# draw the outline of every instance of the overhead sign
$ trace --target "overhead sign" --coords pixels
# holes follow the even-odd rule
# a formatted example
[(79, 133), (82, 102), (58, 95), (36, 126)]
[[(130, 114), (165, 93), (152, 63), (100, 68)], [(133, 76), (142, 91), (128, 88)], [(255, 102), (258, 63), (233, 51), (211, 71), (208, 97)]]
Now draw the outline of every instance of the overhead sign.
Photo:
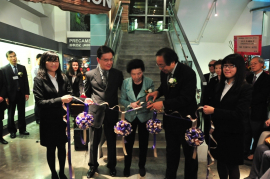
[(247, 35), (243, 36), (234, 36), (234, 52), (237, 53), (244, 55), (261, 55), (262, 41), (262, 35)]
[(68, 48), (74, 50), (90, 50), (90, 38), (68, 38), (67, 43), (68, 41)]
[(23, 0), (25, 1), (29, 1), (37, 3), (39, 2), (40, 3), (51, 4), (57, 6), (61, 9), (65, 11), (80, 12), (78, 13), (87, 14), (94, 14), (107, 13), (111, 8), (111, 0)]

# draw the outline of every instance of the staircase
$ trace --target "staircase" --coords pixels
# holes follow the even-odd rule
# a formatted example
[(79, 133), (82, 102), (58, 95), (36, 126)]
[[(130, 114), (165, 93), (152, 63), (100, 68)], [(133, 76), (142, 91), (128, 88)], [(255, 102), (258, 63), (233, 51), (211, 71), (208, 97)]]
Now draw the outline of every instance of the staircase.
[[(170, 47), (170, 46), (166, 32), (159, 33), (157, 34), (153, 34), (148, 31), (135, 31), (135, 33), (123, 33), (119, 50), (118, 57), (115, 67), (123, 72), (124, 78), (125, 79), (131, 76), (126, 71), (126, 66), (130, 60), (135, 59), (142, 59), (145, 65), (145, 69), (144, 76), (151, 78), (154, 82), (155, 89), (159, 88), (160, 82), (160, 71), (156, 65), (156, 59), (155, 55), (158, 50), (164, 47)], [(157, 150), (157, 156), (165, 156), (166, 153), (165, 148), (166, 150), (165, 134), (163, 129), (160, 134), (158, 134), (156, 138), (157, 142), (156, 144)], [(134, 145), (133, 150), (133, 156), (138, 156), (139, 152), (138, 130), (132, 132), (136, 132), (136, 136)], [(119, 136), (117, 139), (117, 156), (124, 156), (121, 140), (123, 138)], [(153, 145), (153, 135), (151, 134), (149, 135), (148, 156), (153, 158), (153, 150), (151, 149)], [(107, 152), (106, 146), (107, 147), (106, 142), (102, 148), (105, 156)], [(162, 115), (158, 114), (157, 118), (162, 121)], [(161, 100), (165, 98), (161, 98)]]

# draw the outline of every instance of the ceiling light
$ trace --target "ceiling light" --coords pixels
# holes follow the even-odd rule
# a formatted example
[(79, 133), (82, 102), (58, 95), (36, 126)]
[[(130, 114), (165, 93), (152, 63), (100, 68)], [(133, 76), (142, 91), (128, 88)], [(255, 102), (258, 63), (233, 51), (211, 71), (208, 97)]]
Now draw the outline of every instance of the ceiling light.
[(218, 15), (216, 11), (216, 6), (217, 0), (215, 0), (215, 16), (219, 16)]

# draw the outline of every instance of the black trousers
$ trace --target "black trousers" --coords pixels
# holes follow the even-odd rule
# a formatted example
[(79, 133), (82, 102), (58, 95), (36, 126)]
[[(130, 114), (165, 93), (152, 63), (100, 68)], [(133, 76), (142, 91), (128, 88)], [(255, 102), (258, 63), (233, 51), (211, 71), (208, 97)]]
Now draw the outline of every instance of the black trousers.
[(0, 127), (0, 140), (3, 136), (3, 122), (1, 118)]
[[(110, 170), (111, 169), (115, 168), (117, 162), (116, 157), (116, 135), (114, 132), (114, 126), (117, 120), (118, 113), (116, 110), (117, 114), (116, 119), (114, 119), (114, 116), (109, 115), (105, 112), (104, 123), (103, 121), (104, 127), (104, 131), (107, 142), (107, 155), (108, 161), (107, 166)], [(97, 163), (98, 155), (98, 149), (102, 134), (102, 127), (98, 128), (91, 127), (89, 131), (89, 142), (90, 148), (89, 153), (90, 151), (90, 157), (88, 165), (91, 167), (93, 166), (97, 168), (99, 165), (98, 161)]]
[(9, 133), (16, 133), (17, 131), (16, 126), (14, 120), (14, 116), (16, 107), (17, 105), (18, 115), (18, 127), (20, 132), (22, 132), (26, 131), (25, 113), (25, 95), (23, 94), (19, 91), (18, 91), (13, 95), (17, 95), (16, 96), (14, 101), (9, 101), (8, 110), (8, 129)]
[(35, 113), (35, 119), (37, 123), (40, 122), (40, 110), (37, 104), (35, 103), (34, 111)]
[(184, 178), (187, 179), (197, 179), (198, 163), (198, 158), (194, 159), (192, 158), (194, 150), (194, 148), (188, 145), (185, 139), (185, 132), (189, 125), (190, 128), (191, 126), (191, 121), (190, 123), (182, 120), (166, 116), (163, 116), (165, 133), (166, 143), (166, 161), (167, 159), (166, 178), (169, 179), (176, 179), (178, 166), (179, 166), (180, 158), (180, 146), (182, 145), (183, 150), (185, 157), (185, 161)]
[(136, 119), (132, 122), (131, 123), (133, 131), (131, 134), (125, 137), (126, 142), (125, 146), (126, 148), (127, 156), (125, 156), (125, 168), (130, 168), (132, 160), (132, 157), (133, 147), (135, 139), (137, 126), (138, 126), (139, 144), (139, 165), (138, 163), (139, 168), (144, 168), (145, 166), (147, 153), (148, 147), (149, 133), (146, 128), (146, 123), (147, 121), (143, 123), (140, 122), (138, 118), (134, 118)]

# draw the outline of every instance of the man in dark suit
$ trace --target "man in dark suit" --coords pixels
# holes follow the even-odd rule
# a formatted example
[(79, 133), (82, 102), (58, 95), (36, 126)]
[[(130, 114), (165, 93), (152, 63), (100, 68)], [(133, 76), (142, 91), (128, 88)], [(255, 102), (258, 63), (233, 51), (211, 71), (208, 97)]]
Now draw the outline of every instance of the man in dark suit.
[(17, 130), (16, 127), (14, 120), (15, 109), (17, 105), (18, 115), (18, 126), (20, 134), (25, 135), (29, 135), (29, 132), (26, 131), (25, 112), (25, 103), (29, 98), (29, 87), (26, 68), (22, 65), (17, 64), (17, 60), (16, 53), (12, 51), (8, 51), (6, 54), (7, 59), (10, 63), (3, 67), (2, 70), (6, 87), (7, 91), (7, 95), (6, 102), (8, 106), (8, 129), (11, 138), (15, 138)]
[[(195, 113), (197, 106), (195, 97), (196, 93), (196, 75), (194, 71), (189, 67), (179, 62), (177, 54), (173, 50), (169, 48), (164, 48), (159, 50), (156, 54), (156, 64), (161, 71), (160, 75), (161, 83), (160, 87), (154, 92), (147, 94), (146, 101), (152, 96), (154, 101), (161, 96), (165, 96), (165, 100), (156, 102), (147, 107), (158, 111), (164, 109), (165, 113), (171, 115), (171, 116), (163, 115), (163, 126), (165, 130), (166, 145), (166, 156), (167, 160), (166, 179), (176, 179), (177, 170), (179, 165), (180, 155), (180, 145), (182, 145), (183, 150), (185, 157), (185, 179), (197, 179), (198, 161), (197, 156), (195, 160), (192, 157), (194, 149), (188, 145), (185, 139), (185, 135), (186, 129), (190, 128), (192, 125), (190, 121), (179, 119), (180, 116), (185, 117), (190, 114), (195, 119)], [(176, 111), (179, 114), (175, 114)], [(171, 117), (172, 115), (176, 117)]]
[(211, 60), (208, 65), (210, 73), (204, 74), (204, 76), (208, 85), (209, 81), (210, 83), (210, 79), (216, 76), (214, 64), (216, 61), (217, 60)]
[[(109, 104), (109, 107), (114, 107), (112, 106), (118, 105), (118, 89), (120, 89), (123, 81), (123, 76), (122, 72), (116, 69), (112, 68), (114, 52), (109, 47), (105, 46), (101, 46), (97, 51), (97, 57), (98, 67), (86, 73), (85, 95), (93, 100), (94, 103), (100, 104), (106, 102)], [(94, 175), (99, 165), (97, 161), (98, 145), (99, 145), (102, 133), (102, 124), (104, 124), (104, 131), (106, 138), (107, 142), (108, 160), (107, 166), (110, 170), (110, 176), (116, 176), (116, 135), (114, 132), (114, 126), (118, 120), (118, 111), (112, 111), (105, 105), (100, 106), (96, 105), (89, 105), (89, 111), (94, 117), (94, 124), (89, 131), (90, 139), (90, 159), (88, 164), (90, 167), (86, 177), (90, 178)]]
[(2, 136), (3, 136), (3, 121), (2, 121), (4, 118), (4, 112), (7, 106), (5, 101), (6, 93), (6, 88), (4, 82), (2, 71), (0, 69), (0, 121), (1, 119), (0, 126), (0, 143), (4, 144), (8, 144), (9, 143), (5, 140), (4, 140)]
[(263, 71), (264, 63), (264, 59), (260, 57), (255, 57), (250, 61), (251, 71), (254, 73), (247, 76), (246, 81), (251, 84), (253, 85), (252, 100), (250, 108), (250, 119), (246, 121), (245, 126), (245, 153), (248, 154), (251, 143), (251, 139), (253, 138), (254, 140), (250, 154), (252, 154), (247, 158), (251, 160), (252, 160), (259, 138), (263, 130), (264, 122), (268, 119), (267, 112), (268, 99), (270, 92), (270, 76), (266, 73)]

